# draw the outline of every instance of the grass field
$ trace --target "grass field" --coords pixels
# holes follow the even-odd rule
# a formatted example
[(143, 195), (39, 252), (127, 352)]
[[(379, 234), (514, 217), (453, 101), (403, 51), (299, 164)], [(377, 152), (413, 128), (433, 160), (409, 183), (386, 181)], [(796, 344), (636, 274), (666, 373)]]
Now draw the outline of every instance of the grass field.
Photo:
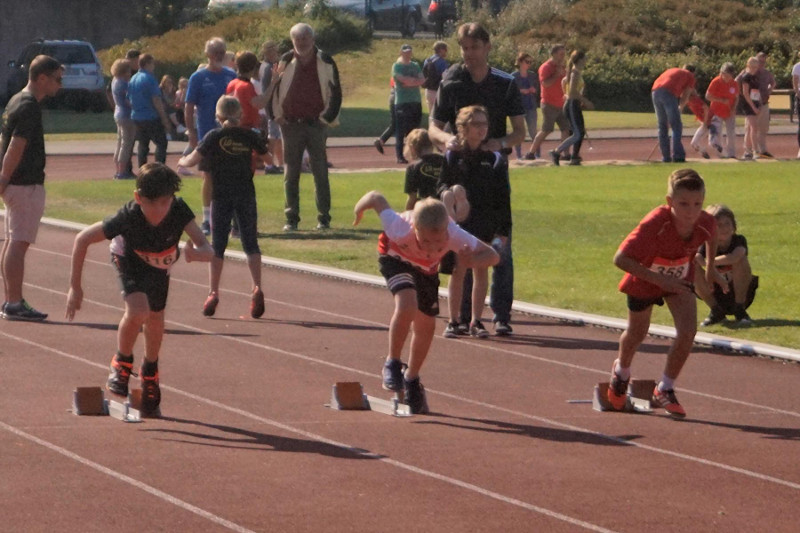
[[(625, 316), (624, 298), (615, 290), (621, 274), (610, 262), (618, 244), (646, 213), (664, 200), (667, 176), (672, 167), (663, 165), (518, 169), (512, 170), (516, 299), (538, 304), (618, 317)], [(754, 177), (751, 166), (705, 165), (702, 170), (708, 186), (706, 204), (725, 202), (737, 213), (739, 231), (748, 238), (754, 272), (761, 276), (761, 287), (750, 312), (757, 325), (744, 331), (723, 325), (707, 329), (712, 332), (795, 348), (800, 347), (800, 276), (795, 267), (796, 247), (800, 237), (800, 221), (796, 214), (796, 163), (773, 163), (760, 175)], [(283, 193), (281, 177), (261, 176), (256, 178), (262, 251), (267, 255), (376, 274), (376, 238), (380, 227), (376, 216), (368, 215), (358, 230), (351, 227), (353, 204), (366, 190), (380, 189), (395, 207), (403, 206), (402, 172), (331, 174), (333, 231), (323, 233), (314, 231), (313, 183), (309, 175), (301, 181), (301, 231), (290, 235), (283, 234)], [(130, 184), (117, 182), (55, 182), (48, 184), (48, 216), (91, 223), (112, 213), (130, 197)], [(199, 209), (199, 179), (186, 179), (182, 195), (195, 209)], [(654, 313), (654, 323), (672, 324), (668, 314), (661, 308)], [(699, 305), (700, 319), (706, 312), (705, 305)], [(238, 249), (240, 243), (232, 241), (232, 248)]]

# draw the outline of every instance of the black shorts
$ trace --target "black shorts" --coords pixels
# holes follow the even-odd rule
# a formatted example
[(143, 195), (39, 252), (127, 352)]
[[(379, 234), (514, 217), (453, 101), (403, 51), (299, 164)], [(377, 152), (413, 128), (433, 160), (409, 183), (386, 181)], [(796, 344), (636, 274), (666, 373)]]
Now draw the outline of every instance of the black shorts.
[(635, 312), (639, 312), (643, 311), (647, 309), (653, 305), (663, 306), (665, 302), (663, 297), (659, 297), (650, 299), (642, 299), (636, 298), (630, 295), (627, 295), (627, 305), (629, 310)]
[[(714, 297), (718, 304), (728, 316), (735, 313), (736, 302), (732, 284), (731, 282), (729, 291), (727, 294), (722, 292), (722, 290), (716, 283), (714, 286)], [(744, 304), (745, 309), (749, 308), (753, 301), (759, 284), (759, 280), (758, 276), (753, 276), (749, 287), (748, 288)]]
[(111, 261), (117, 271), (123, 294), (127, 296), (133, 293), (142, 292), (147, 296), (150, 311), (159, 312), (165, 310), (169, 286), (169, 275), (168, 271), (145, 266), (140, 266), (123, 256), (112, 254)]
[(439, 280), (438, 274), (426, 274), (410, 264), (396, 258), (383, 254), (379, 258), (380, 271), (386, 280), (388, 287), (393, 295), (404, 289), (415, 289), (418, 309), (423, 313), (429, 316), (436, 316), (439, 312), (438, 296)]

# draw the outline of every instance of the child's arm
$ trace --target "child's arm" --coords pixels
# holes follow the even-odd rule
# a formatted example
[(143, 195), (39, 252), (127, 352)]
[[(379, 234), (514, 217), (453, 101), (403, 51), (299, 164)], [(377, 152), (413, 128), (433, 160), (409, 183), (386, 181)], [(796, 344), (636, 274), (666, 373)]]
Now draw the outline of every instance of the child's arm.
[(214, 255), (213, 249), (200, 228), (193, 219), (185, 226), (184, 230), (189, 237), (184, 246), (184, 253), (187, 264), (193, 261), (202, 261), (206, 262), (211, 261)]
[(364, 210), (373, 209), (379, 214), (385, 210), (391, 208), (388, 202), (380, 192), (376, 191), (370, 191), (363, 196), (357, 203), (354, 208), (354, 214), (355, 216), (353, 226), (357, 226), (363, 217)]
[(715, 258), (715, 264), (721, 266), (733, 265), (737, 263), (743, 259), (747, 256), (747, 249), (743, 246), (737, 246), (732, 252), (728, 254), (718, 255)]
[(715, 283), (720, 286), (726, 295), (730, 289), (727, 281), (717, 270), (715, 266), (716, 262), (716, 256), (717, 248), (716, 237), (713, 237), (705, 242), (706, 250), (706, 265), (705, 276), (709, 286), (713, 287), (714, 282)]
[(68, 292), (65, 316), (67, 320), (72, 321), (76, 313), (81, 307), (83, 298), (82, 281), (82, 272), (88, 247), (92, 244), (106, 240), (102, 222), (98, 222), (81, 231), (76, 237), (74, 243), (71, 261), (70, 287)]
[(185, 167), (192, 167), (198, 165), (202, 159), (203, 156), (195, 149), (189, 154), (180, 158), (178, 165)]
[(466, 244), (462, 249), (458, 251), (458, 264), (464, 266), (464, 268), (486, 268), (497, 265), (500, 259), (498, 254), (492, 247), (481, 241), (478, 241), (476, 248), (469, 248)]
[(629, 273), (638, 278), (658, 286), (667, 292), (676, 293), (693, 292), (692, 281), (663, 274), (651, 270), (642, 265), (639, 261), (618, 250), (614, 257), (614, 264), (622, 270)]

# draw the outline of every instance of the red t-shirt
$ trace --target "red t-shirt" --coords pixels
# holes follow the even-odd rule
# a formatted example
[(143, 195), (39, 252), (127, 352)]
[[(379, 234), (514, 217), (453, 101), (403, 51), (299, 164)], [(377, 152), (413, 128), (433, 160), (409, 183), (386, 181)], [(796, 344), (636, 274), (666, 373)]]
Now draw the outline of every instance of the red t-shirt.
[(687, 105), (695, 116), (700, 122), (705, 122), (705, 101), (695, 94), (690, 99)]
[(716, 98), (725, 98), (728, 103), (711, 102), (710, 107), (712, 112), (717, 116), (724, 119), (729, 117), (734, 111), (738, 95), (738, 85), (733, 78), (729, 82), (725, 82), (721, 76), (717, 76), (711, 82), (707, 90), (708, 94)]
[(283, 103), (284, 116), (289, 120), (306, 119), (317, 119), (324, 109), (324, 105), (317, 68), (317, 60), (316, 56), (305, 65), (298, 60), (290, 88)]
[(554, 75), (559, 67), (551, 58), (539, 67), (538, 72), (541, 85), (541, 103), (561, 108), (564, 103), (564, 91), (561, 83), (566, 74), (560, 76), (548, 87), (541, 82)]
[(236, 78), (229, 83), (226, 89), (226, 94), (234, 96), (239, 101), (242, 108), (242, 115), (239, 126), (246, 128), (256, 128), (260, 125), (260, 121), (258, 109), (251, 104), (252, 99), (258, 96), (254, 86), (251, 81), (240, 78)]
[(695, 78), (692, 72), (679, 68), (671, 68), (662, 73), (655, 81), (652, 87), (653, 91), (662, 88), (667, 90), (676, 97), (680, 98), (683, 92), (687, 88), (695, 88)]
[[(693, 280), (693, 260), (699, 246), (705, 242), (715, 238), (716, 232), (716, 221), (712, 215), (702, 211), (695, 225), (690, 239), (683, 239), (676, 230), (670, 208), (665, 205), (652, 210), (626, 238), (618, 248), (621, 253), (636, 260), (646, 268), (687, 280)], [(668, 295), (660, 287), (636, 277), (626, 271), (619, 285), (619, 291), (640, 299), (653, 299)]]

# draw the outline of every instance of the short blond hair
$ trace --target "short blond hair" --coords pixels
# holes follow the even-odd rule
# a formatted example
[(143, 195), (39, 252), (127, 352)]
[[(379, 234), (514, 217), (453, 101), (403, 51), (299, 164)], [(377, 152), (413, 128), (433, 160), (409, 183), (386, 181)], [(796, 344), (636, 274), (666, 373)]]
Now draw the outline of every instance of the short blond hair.
[(701, 191), (705, 192), (705, 186), (704, 181), (700, 175), (695, 170), (688, 168), (673, 171), (668, 180), (668, 188), (667, 195), (672, 197), (676, 190)]
[(242, 108), (239, 100), (232, 96), (228, 95), (223, 95), (218, 100), (216, 106), (216, 116), (223, 126), (230, 125), (238, 125), (242, 115)]
[(446, 228), (449, 221), (449, 217), (446, 208), (442, 202), (434, 198), (427, 198), (417, 202), (414, 206), (413, 213), (413, 223), (415, 228), (419, 230), (442, 230)]
[(119, 77), (127, 75), (131, 73), (132, 69), (130, 61), (126, 59), (116, 59), (112, 65), (110, 70), (113, 77)]
[(434, 146), (426, 129), (416, 128), (411, 131), (405, 138), (404, 155), (406, 159), (411, 160), (419, 159), (424, 154), (433, 151)]

